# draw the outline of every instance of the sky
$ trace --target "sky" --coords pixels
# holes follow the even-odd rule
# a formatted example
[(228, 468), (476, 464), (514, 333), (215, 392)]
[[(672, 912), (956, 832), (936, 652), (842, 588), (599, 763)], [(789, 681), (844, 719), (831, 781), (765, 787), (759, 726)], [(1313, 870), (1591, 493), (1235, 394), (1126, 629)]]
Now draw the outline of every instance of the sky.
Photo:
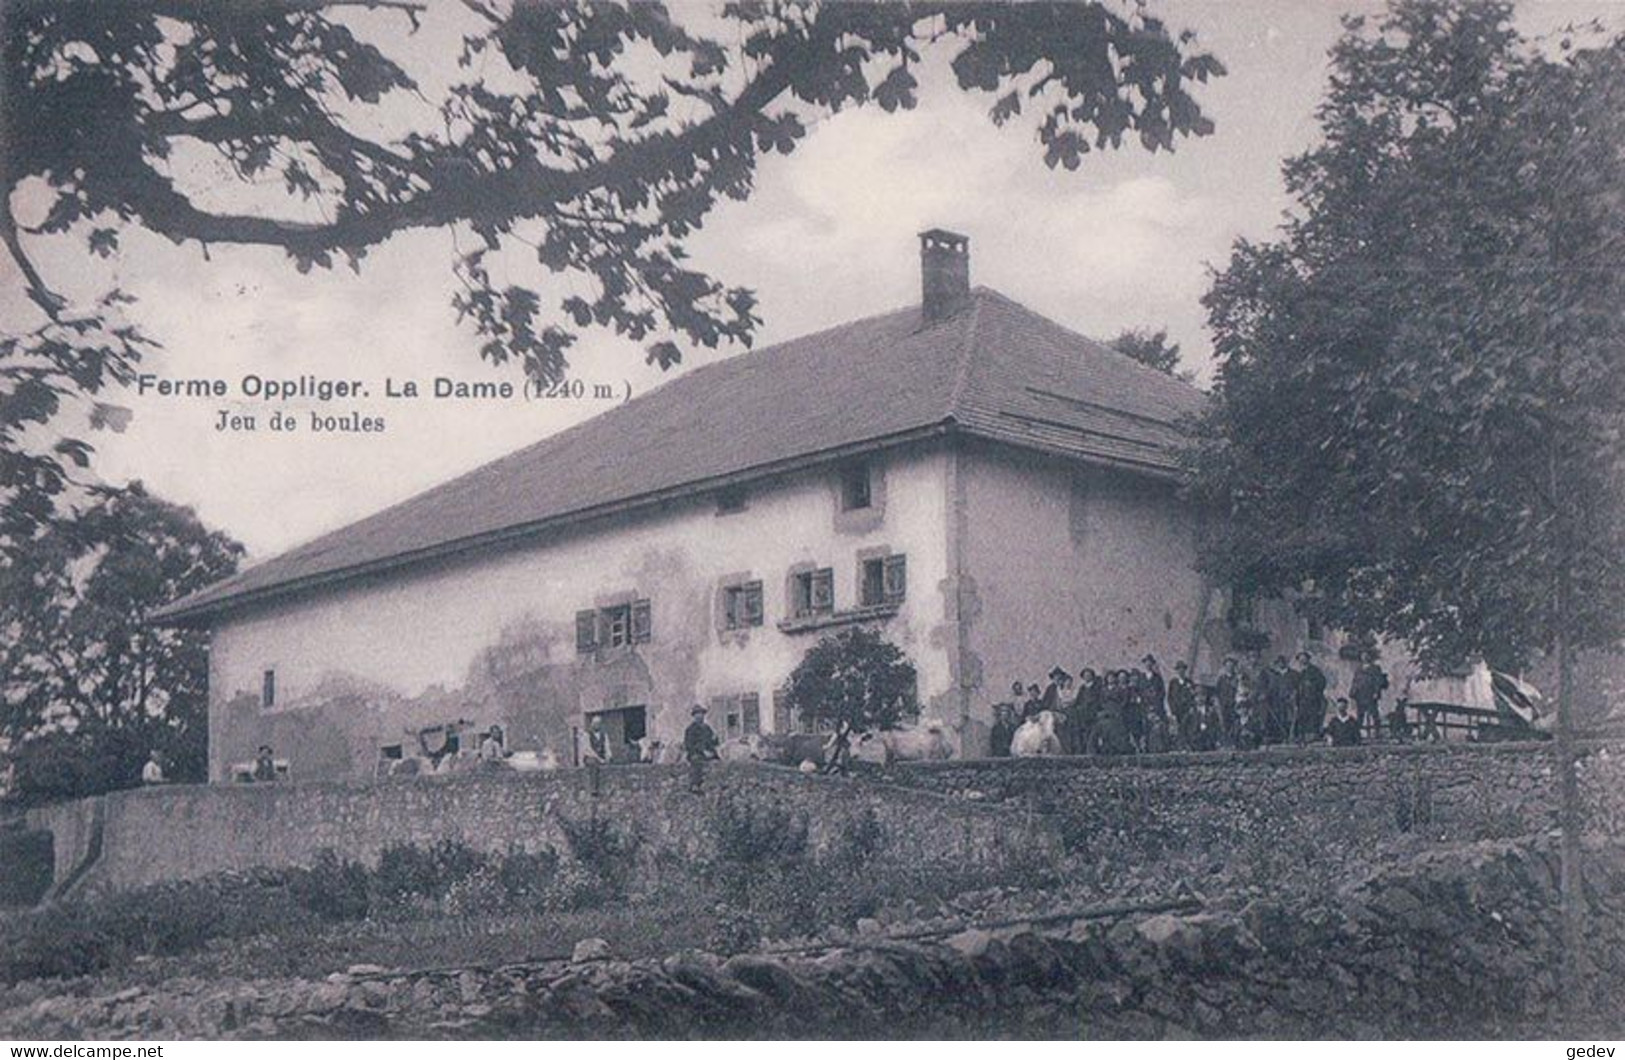
[[(1237, 238), (1268, 239), (1289, 206), (1279, 175), (1281, 161), (1315, 143), (1314, 111), (1325, 87), (1326, 57), (1346, 13), (1379, 14), (1380, 4), (1341, 0), (1147, 0), (1175, 30), (1188, 28), (1230, 71), (1195, 93), (1217, 132), (1153, 155), (1136, 146), (1088, 155), (1078, 171), (1050, 171), (1030, 125), (993, 126), (985, 114), (993, 98), (955, 91), (941, 59), (927, 61), (919, 107), (896, 115), (865, 107), (821, 119), (793, 154), (764, 160), (750, 200), (718, 207), (689, 245), (697, 263), (725, 282), (753, 287), (760, 298), (758, 346), (919, 301), (918, 231), (941, 226), (970, 236), (971, 278), (1087, 335), (1108, 339), (1126, 328), (1167, 328), (1200, 380), (1212, 372), (1200, 297)], [(601, 400), (515, 402), (385, 401), (382, 379), (520, 380), (478, 361), (478, 340), (451, 310), (453, 242), (448, 232), (403, 233), (373, 252), (356, 275), (345, 269), (299, 275), (278, 252), (180, 246), (134, 231), (111, 262), (87, 262), (81, 241), (39, 240), (30, 247), (47, 275), (67, 287), (115, 281), (140, 299), (130, 315), (164, 344), (144, 370), (173, 378), (316, 375), (367, 380), (368, 400), (330, 402), (322, 410), (384, 417), (383, 433), (359, 435), (274, 434), (264, 428), (265, 405), (110, 393), (135, 412), (127, 431), (96, 433), (96, 472), (109, 482), (141, 480), (156, 494), (194, 507), (207, 524), (230, 532), (259, 560), (398, 501), (605, 409)], [(639, 345), (599, 334), (573, 351), (571, 377), (638, 394), (670, 377), (646, 365)], [(1535, 35), (1591, 18), (1625, 26), (1625, 0), (1525, 0), (1519, 27)], [(455, 77), (454, 30), (434, 23), (409, 41), (423, 70)], [(23, 313), (15, 267), (0, 259), (0, 313)], [(220, 408), (262, 414), (258, 432), (215, 431)], [(689, 351), (679, 372), (744, 350)]]

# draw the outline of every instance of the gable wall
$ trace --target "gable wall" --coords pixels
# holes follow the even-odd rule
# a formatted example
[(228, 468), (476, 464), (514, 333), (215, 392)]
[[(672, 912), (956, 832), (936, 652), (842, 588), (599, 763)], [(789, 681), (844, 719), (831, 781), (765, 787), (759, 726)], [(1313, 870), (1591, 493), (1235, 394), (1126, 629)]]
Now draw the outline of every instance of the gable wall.
[[(971, 714), (983, 733), (992, 720), (992, 704), (1008, 698), (1011, 681), (1045, 684), (1047, 671), (1058, 664), (1074, 674), (1086, 664), (1098, 669), (1135, 666), (1147, 652), (1156, 656), (1169, 675), (1176, 660), (1188, 657), (1202, 611), (1205, 585), (1195, 569), (1196, 518), (1175, 496), (1172, 487), (1150, 479), (992, 446), (970, 446), (961, 454), (959, 467), (964, 515), (961, 547), (968, 595), (966, 643), (976, 681), (969, 698)], [(1209, 612), (1219, 614), (1219, 593), (1208, 601)]]

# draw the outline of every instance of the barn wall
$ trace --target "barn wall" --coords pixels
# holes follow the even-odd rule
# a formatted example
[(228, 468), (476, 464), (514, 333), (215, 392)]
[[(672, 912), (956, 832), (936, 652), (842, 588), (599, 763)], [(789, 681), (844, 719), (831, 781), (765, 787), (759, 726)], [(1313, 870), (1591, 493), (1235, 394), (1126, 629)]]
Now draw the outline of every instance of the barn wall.
[(1135, 665), (1147, 653), (1157, 656), (1168, 674), (1175, 660), (1188, 657), (1202, 606), (1204, 585), (1195, 568), (1195, 519), (1168, 486), (1146, 478), (989, 447), (972, 447), (960, 456), (964, 568), (973, 602), (966, 641), (980, 680), (970, 697), (972, 717), (989, 724), (992, 704), (1007, 697), (1012, 680), (1043, 683), (1045, 674), (1057, 664), (1075, 673), (1085, 665), (1116, 668)]
[[(584, 711), (627, 705), (647, 705), (652, 736), (671, 742), (680, 736), (690, 704), (753, 691), (760, 696), (763, 729), (773, 726), (772, 693), (816, 640), (836, 627), (787, 634), (777, 624), (789, 614), (789, 571), (796, 565), (833, 567), (837, 610), (856, 606), (860, 551), (883, 549), (907, 555), (908, 593), (899, 613), (883, 622), (884, 633), (914, 660), (927, 704), (943, 696), (949, 681), (949, 647), (936, 628), (944, 622), (944, 461), (941, 449), (913, 448), (872, 457), (875, 506), (869, 514), (840, 513), (836, 469), (809, 471), (750, 490), (747, 510), (722, 516), (710, 495), (502, 551), (338, 587), (304, 599), (224, 621), (213, 630), (211, 661), (211, 779), (218, 781), (267, 742), (299, 779), (370, 775), (385, 744), (416, 745), (406, 730), (460, 719), (505, 725), (511, 750), (550, 748), (566, 759)], [(574, 613), (635, 596), (653, 601), (651, 642), (581, 657), (575, 649)], [(727, 580), (748, 577), (763, 582), (765, 622), (749, 631), (720, 630), (718, 594)], [(276, 673), (276, 705), (261, 707), (262, 673)]]

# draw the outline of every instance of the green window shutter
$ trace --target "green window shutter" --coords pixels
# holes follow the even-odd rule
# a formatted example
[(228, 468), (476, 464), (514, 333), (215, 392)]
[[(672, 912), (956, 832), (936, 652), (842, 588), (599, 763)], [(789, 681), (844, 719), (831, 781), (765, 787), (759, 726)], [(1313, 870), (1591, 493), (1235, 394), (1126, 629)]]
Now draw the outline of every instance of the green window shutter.
[(755, 693), (742, 695), (740, 711), (742, 720), (742, 726), (744, 734), (755, 734), (761, 732), (759, 695)]
[(742, 625), (759, 626), (763, 624), (763, 590), (761, 581), (754, 581), (746, 584), (742, 589), (743, 606)]
[(772, 697), (773, 721), (773, 732), (781, 734), (786, 734), (793, 731), (793, 721), (786, 697), (786, 692), (782, 688), (773, 690)]
[(636, 643), (645, 643), (651, 640), (652, 632), (652, 623), (651, 602), (645, 598), (634, 602), (631, 606), (631, 642)]

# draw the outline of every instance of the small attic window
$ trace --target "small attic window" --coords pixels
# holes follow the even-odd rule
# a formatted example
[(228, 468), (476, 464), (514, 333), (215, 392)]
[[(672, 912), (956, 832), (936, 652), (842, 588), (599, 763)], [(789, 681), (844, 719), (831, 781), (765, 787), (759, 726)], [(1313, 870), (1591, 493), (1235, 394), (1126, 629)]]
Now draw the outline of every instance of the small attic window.
[(734, 486), (719, 490), (716, 494), (717, 515), (733, 514), (744, 511), (747, 507), (747, 494), (744, 488), (739, 486)]
[(868, 464), (858, 464), (845, 467), (841, 473), (841, 504), (843, 512), (870, 508), (872, 503), (870, 472)]

